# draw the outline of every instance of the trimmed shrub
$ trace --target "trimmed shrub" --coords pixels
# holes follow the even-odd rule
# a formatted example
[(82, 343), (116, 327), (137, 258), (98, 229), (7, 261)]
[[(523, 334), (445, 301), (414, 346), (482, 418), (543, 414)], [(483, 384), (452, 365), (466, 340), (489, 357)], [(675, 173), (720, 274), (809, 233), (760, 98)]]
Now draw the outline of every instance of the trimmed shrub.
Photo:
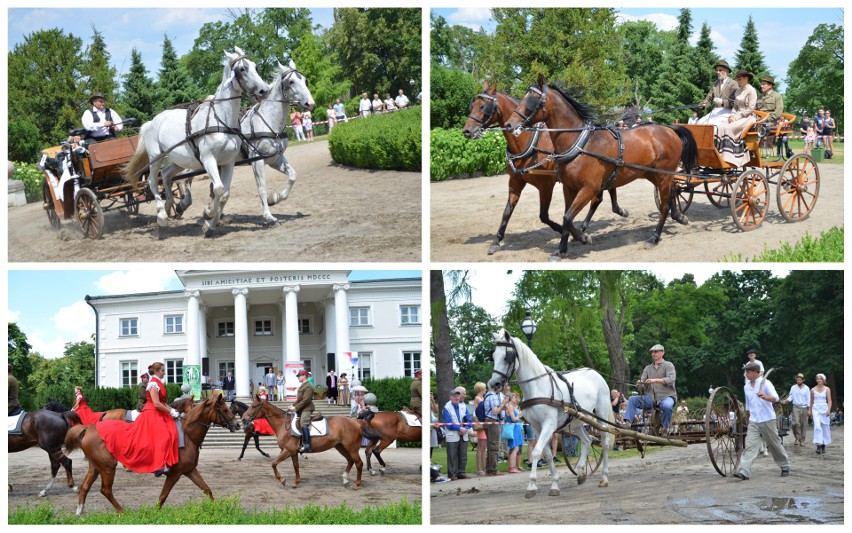
[(471, 140), (464, 137), (459, 128), (450, 130), (440, 129), (434, 129), (430, 132), (431, 146), (431, 155), (430, 176), (432, 181), (440, 181), (453, 177), (468, 177), (481, 173), (487, 175), (492, 175), (506, 172), (506, 140), (500, 132), (488, 132), (480, 138)]
[[(115, 388), (82, 386), (82, 391), (87, 403), (93, 411), (104, 411), (112, 409), (135, 409), (137, 401), (136, 386)], [(41, 409), (51, 399), (56, 400), (70, 408), (74, 405), (76, 401), (73, 388), (65, 385), (50, 385), (36, 395), (34, 409)], [(167, 398), (167, 403), (171, 402), (182, 394), (179, 384), (166, 384)]]
[(22, 161), (30, 163), (34, 163), (38, 161), (41, 153), (41, 146), (40, 133), (37, 126), (31, 122), (25, 119), (18, 118), (9, 121), (7, 130), (8, 136), (8, 151), (7, 155), (10, 161)]
[(361, 168), (384, 170), (402, 170), (417, 171), (421, 170), (422, 138), (421, 132), (422, 110), (420, 105), (407, 110), (364, 118), (336, 124), (329, 137), (329, 151), (334, 161), (340, 164)]
[[(410, 407), (412, 378), (386, 378), (382, 379), (366, 379), (361, 383), (370, 392), (376, 395), (377, 399), (377, 407), (382, 411), (400, 411), (403, 406)], [(399, 443), (396, 444), (401, 447), (421, 447), (421, 443), (417, 442), (407, 443)]]
[(449, 69), (439, 66), (434, 66), (431, 70), (431, 87), (430, 128), (444, 128), (448, 129), (461, 127), (467, 119), (470, 101), (478, 93), (479, 87), (477, 83), (470, 74), (454, 69)]

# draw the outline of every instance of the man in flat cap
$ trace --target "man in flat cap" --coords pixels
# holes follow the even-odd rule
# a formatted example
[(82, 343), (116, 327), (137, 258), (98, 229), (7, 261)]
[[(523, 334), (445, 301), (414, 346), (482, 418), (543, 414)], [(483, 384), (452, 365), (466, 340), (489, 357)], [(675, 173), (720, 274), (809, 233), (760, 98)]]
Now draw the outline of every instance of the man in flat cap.
[(744, 452), (741, 456), (738, 469), (732, 476), (742, 480), (750, 479), (752, 463), (757, 456), (761, 446), (761, 440), (765, 443), (773, 459), (780, 468), (782, 477), (789, 476), (789, 459), (779, 437), (776, 425), (776, 415), (773, 404), (778, 401), (778, 395), (772, 383), (764, 377), (760, 377), (761, 367), (757, 363), (749, 362), (744, 367), (747, 378), (744, 388), (746, 403), (746, 409), (749, 414), (749, 420)]
[(105, 98), (103, 94), (98, 92), (93, 94), (88, 101), (93, 107), (88, 109), (83, 113), (82, 120), (83, 127), (87, 130), (86, 138), (95, 142), (99, 142), (105, 140), (115, 137), (115, 133), (122, 129), (122, 120), (116, 111), (105, 106)]
[(662, 410), (662, 430), (664, 435), (668, 434), (672, 419), (673, 409), (677, 399), (677, 395), (675, 387), (676, 373), (674, 365), (665, 359), (665, 350), (662, 344), (656, 344), (650, 348), (652, 363), (645, 367), (637, 384), (640, 394), (629, 397), (625, 419), (625, 425), (631, 424), (637, 412), (657, 406)]
[(449, 480), (467, 479), (465, 472), (467, 461), (468, 434), (472, 426), (472, 418), (463, 399), (466, 391), (461, 387), (457, 387), (450, 392), (450, 399), (445, 405), (443, 411), (443, 419), (446, 424), (445, 429)]
[(810, 399), (810, 388), (804, 383), (805, 379), (803, 373), (798, 373), (795, 378), (796, 384), (791, 387), (788, 398), (781, 403), (785, 404), (789, 402), (793, 404), (793, 418), (792, 429), (795, 441), (794, 445), (805, 446), (809, 405)]

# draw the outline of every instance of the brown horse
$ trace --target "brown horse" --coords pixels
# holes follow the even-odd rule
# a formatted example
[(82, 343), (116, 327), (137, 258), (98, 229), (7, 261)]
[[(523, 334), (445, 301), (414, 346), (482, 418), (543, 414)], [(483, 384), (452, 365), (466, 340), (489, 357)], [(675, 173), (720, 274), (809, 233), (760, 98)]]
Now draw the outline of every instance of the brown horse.
[[(185, 446), (179, 450), (179, 460), (166, 474), (166, 479), (158, 500), (158, 508), (162, 507), (174, 485), (183, 476), (189, 477), (212, 501), (213, 495), (197, 468), (201, 446), (210, 426), (216, 424), (226, 428), (233, 432), (239, 429), (239, 424), (232, 414), (223, 398), (218, 396), (206, 399), (191, 407), (182, 422), (185, 439)], [(112, 490), (117, 462), (106, 447), (95, 425), (73, 427), (65, 438), (66, 449), (70, 451), (82, 449), (89, 463), (89, 468), (79, 492), (77, 515), (81, 515), (84, 509), (86, 497), (92, 485), (99, 475), (102, 477), (101, 492), (112, 504), (118, 513), (123, 513), (123, 508), (114, 498)], [(192, 406), (192, 401), (185, 401), (183, 405)], [(180, 410), (177, 401), (175, 409)]]
[(376, 474), (371, 465), (371, 455), (374, 455), (380, 464), (379, 472), (384, 475), (386, 465), (380, 454), (385, 449), (394, 441), (405, 442), (423, 442), (423, 426), (410, 426), (402, 413), (389, 411), (381, 411), (376, 413), (367, 413), (362, 422), (367, 428), (362, 433), (366, 434), (370, 432), (377, 434), (377, 438), (371, 438), (366, 450), (367, 469), (372, 476)]
[[(10, 453), (19, 452), (37, 446), (46, 451), (50, 458), (51, 470), (51, 476), (45, 488), (39, 492), (39, 496), (44, 497), (54, 482), (60, 465), (66, 470), (67, 486), (76, 492), (77, 488), (74, 483), (72, 472), (72, 460), (63, 453), (62, 447), (67, 433), (71, 427), (82, 423), (80, 417), (75, 412), (58, 413), (51, 410), (40, 410), (25, 414), (21, 427), (22, 433), (18, 435), (8, 434), (8, 449)], [(13, 486), (9, 485), (10, 492)]]
[[(518, 132), (527, 125), (542, 121), (551, 129), (550, 136), (558, 154), (558, 170), (563, 186), (567, 208), (563, 219), (562, 234), (558, 251), (550, 258), (556, 260), (566, 256), (569, 236), (585, 244), (591, 244), (591, 239), (584, 230), (576, 228), (573, 221), (582, 209), (605, 190), (622, 186), (640, 178), (648, 179), (657, 189), (660, 201), (660, 221), (647, 245), (657, 244), (670, 210), (675, 221), (687, 224), (687, 218), (671, 205), (673, 174), (680, 164), (687, 173), (695, 164), (698, 148), (690, 132), (681, 126), (643, 125), (622, 131), (615, 128), (593, 124), (594, 116), (589, 106), (578, 102), (565, 90), (555, 85), (545, 86), (543, 75), (539, 75), (537, 85), (531, 86), (506, 125)], [(593, 213), (597, 205), (593, 203), (590, 209)]]
[[(347, 466), (342, 475), (344, 487), (349, 484), (349, 474), (354, 463), (357, 468), (357, 478), (353, 486), (356, 490), (361, 486), (363, 463), (359, 455), (362, 434), (360, 421), (348, 417), (334, 416), (326, 418), (329, 432), (323, 436), (312, 437), (311, 441), (312, 453), (318, 453), (334, 448), (347, 460)], [(244, 423), (259, 418), (266, 418), (271, 427), (275, 430), (278, 444), (282, 451), (272, 462), (272, 467), (275, 477), (282, 485), (286, 485), (286, 480), (279, 472), (277, 466), (290, 456), (295, 472), (294, 488), (298, 487), (301, 480), (297, 451), (300, 444), (300, 437), (292, 435), (290, 429), (293, 413), (283, 411), (269, 402), (260, 400), (256, 398), (243, 416)]]
[[(255, 430), (253, 422), (247, 420), (244, 425), (245, 439), (238, 461), (241, 461), (243, 457), (249, 441), (253, 438), (257, 450), (265, 457), (269, 458), (270, 456), (259, 447), (259, 433)], [(230, 409), (236, 418), (241, 419), (248, 409), (248, 405), (235, 399), (231, 401)]]
[[(98, 420), (125, 420), (128, 410), (119, 408), (113, 409), (102, 412), (101, 416)], [(69, 412), (70, 410), (67, 406), (55, 400), (49, 400), (45, 407), (45, 409), (59, 413)]]
[[(555, 163), (547, 157), (553, 154), (553, 145), (549, 135), (541, 135), (541, 129), (525, 130), (516, 136), (508, 129), (504, 128), (503, 133), (507, 143), (507, 150), (509, 182), (509, 196), (495, 240), (489, 248), (488, 255), (492, 255), (499, 249), (504, 238), (507, 226), (524, 188), (528, 183), (538, 189), (540, 202), (539, 217), (542, 222), (558, 233), (562, 232), (562, 226), (549, 218), (549, 210), (555, 185), (557, 181)], [(519, 101), (485, 82), (481, 93), (471, 101), (469, 115), (461, 133), (468, 139), (477, 139), (483, 135), (483, 129), (495, 124), (503, 128), (507, 119), (518, 105)], [(613, 212), (625, 218), (629, 214), (618, 205), (615, 188), (609, 190)], [(592, 211), (583, 224), (583, 229), (588, 226)], [(602, 194), (595, 200), (600, 203)]]

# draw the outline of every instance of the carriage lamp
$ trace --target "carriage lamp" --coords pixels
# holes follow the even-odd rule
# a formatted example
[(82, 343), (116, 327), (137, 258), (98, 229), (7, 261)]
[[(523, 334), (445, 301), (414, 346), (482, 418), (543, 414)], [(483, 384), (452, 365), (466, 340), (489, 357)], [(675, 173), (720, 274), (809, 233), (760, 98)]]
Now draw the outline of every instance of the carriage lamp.
[(532, 339), (537, 329), (537, 325), (536, 324), (531, 317), (531, 313), (527, 309), (524, 321), (522, 323), (521, 328), (523, 332), (527, 338), (528, 347), (532, 348)]

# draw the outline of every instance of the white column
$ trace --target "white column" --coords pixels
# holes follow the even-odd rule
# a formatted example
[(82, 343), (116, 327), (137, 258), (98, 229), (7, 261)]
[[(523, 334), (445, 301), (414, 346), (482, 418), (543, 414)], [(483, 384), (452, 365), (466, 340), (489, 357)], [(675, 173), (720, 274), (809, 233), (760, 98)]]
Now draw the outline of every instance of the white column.
[(336, 284), (336, 282), (333, 286), (335, 306), (335, 327), (336, 335), (335, 356), (336, 364), (339, 369), (346, 368), (350, 365), (346, 352), (350, 351), (350, 344), (349, 327), (348, 323), (349, 317), (348, 299), (347, 292), (350, 287), (349, 283)]
[[(326, 351), (328, 353), (332, 353), (336, 351), (336, 334), (334, 300), (330, 298), (323, 299), (324, 317), (325, 343)], [(336, 366), (336, 374), (339, 376), (341, 372), (346, 372), (345, 367)], [(340, 364), (335, 356), (335, 365), (339, 365)]]
[(285, 305), (283, 300), (279, 302), (280, 322), (280, 329), (279, 327), (281, 342), (281, 354), (279, 368), (285, 371), (285, 380), (288, 378), (285, 367), (285, 363), (287, 362), (287, 337), (288, 339), (287, 331)]
[[(300, 290), (300, 285), (284, 285), (283, 290), (285, 297), (285, 307), (284, 320), (286, 340), (285, 343), (285, 362), (297, 362), (301, 361), (299, 337), (298, 318), (298, 293)], [(287, 394), (287, 400), (295, 399), (298, 386), (298, 382), (292, 374), (285, 369), (285, 375)]]
[(199, 301), (200, 291), (196, 290), (186, 290), (184, 295), (188, 298), (187, 307), (187, 320), (186, 329), (187, 349), (186, 364), (192, 365), (196, 365), (200, 364), (200, 354), (198, 336), (199, 308), (200, 308)]
[(203, 364), (203, 359), (207, 357), (207, 334), (206, 330), (207, 322), (207, 306), (202, 303), (199, 308), (198, 331), (199, 353), (199, 361)]
[(249, 380), (251, 378), (249, 366), (248, 337), (247, 300), (248, 288), (233, 288), (232, 292), (234, 299), (234, 349), (235, 363), (236, 397), (246, 399), (250, 398)]

